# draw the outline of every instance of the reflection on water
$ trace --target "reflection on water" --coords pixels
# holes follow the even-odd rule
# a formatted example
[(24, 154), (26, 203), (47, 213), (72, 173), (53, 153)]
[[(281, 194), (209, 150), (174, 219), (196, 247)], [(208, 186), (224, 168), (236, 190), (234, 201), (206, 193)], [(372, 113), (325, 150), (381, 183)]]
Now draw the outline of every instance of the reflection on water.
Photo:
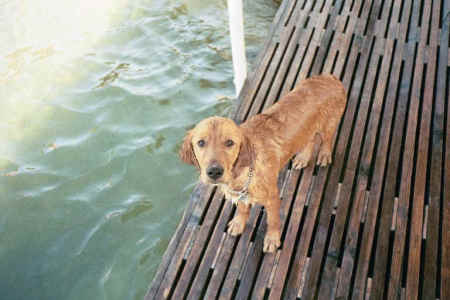
[[(225, 1), (175, 0), (59, 0), (29, 1), (9, 0), (0, 2), (0, 29), (0, 52), (0, 283), (1, 299), (142, 299), (182, 213), (197, 176), (192, 168), (180, 163), (176, 154), (185, 131), (201, 119), (214, 114), (225, 115), (233, 103), (232, 71)], [(256, 0), (245, 3), (246, 38), (249, 61), (253, 61), (264, 39), (276, 7), (272, 0)]]

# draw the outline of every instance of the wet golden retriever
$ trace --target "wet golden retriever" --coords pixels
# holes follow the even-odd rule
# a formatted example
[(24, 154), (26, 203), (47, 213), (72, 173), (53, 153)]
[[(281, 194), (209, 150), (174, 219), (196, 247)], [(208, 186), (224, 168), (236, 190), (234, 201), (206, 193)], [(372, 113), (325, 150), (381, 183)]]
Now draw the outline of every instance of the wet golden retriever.
[(297, 154), (293, 161), (293, 166), (299, 169), (308, 165), (313, 152), (315, 135), (319, 135), (322, 140), (317, 160), (318, 165), (325, 166), (331, 162), (333, 136), (346, 106), (346, 92), (341, 82), (332, 75), (320, 75), (301, 81), (296, 88), (262, 113), (254, 116), (239, 126), (231, 119), (219, 117), (208, 118), (198, 123), (195, 128), (187, 133), (179, 153), (182, 161), (195, 166), (199, 169), (201, 181), (220, 186), (226, 198), (237, 203), (237, 213), (228, 225), (228, 234), (237, 235), (242, 233), (249, 215), (250, 205), (256, 204), (264, 205), (267, 213), (267, 230), (264, 241), (263, 252), (274, 252), (280, 245), (280, 201), (277, 180), (279, 172), (293, 155)]

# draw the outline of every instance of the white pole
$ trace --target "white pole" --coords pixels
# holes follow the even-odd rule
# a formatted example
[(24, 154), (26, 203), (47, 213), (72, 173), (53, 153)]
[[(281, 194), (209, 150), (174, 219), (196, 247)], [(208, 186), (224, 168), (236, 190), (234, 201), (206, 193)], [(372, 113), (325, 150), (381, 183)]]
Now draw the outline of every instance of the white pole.
[(244, 32), (243, 19), (243, 9), (242, 0), (227, 0), (228, 5), (230, 34), (232, 50), (232, 54), (234, 75), (234, 82), (236, 90), (236, 96), (238, 96), (240, 92), (245, 80), (247, 76), (247, 66), (245, 50)]

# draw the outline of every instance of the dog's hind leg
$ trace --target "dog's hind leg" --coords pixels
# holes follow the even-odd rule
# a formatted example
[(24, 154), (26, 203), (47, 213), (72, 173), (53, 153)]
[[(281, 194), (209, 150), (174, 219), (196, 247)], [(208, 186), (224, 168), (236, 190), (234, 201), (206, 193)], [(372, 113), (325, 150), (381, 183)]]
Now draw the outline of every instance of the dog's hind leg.
[(321, 144), (317, 160), (317, 165), (324, 167), (331, 163), (332, 159), (332, 148), (333, 138), (340, 119), (336, 118), (337, 119), (332, 119), (328, 120), (322, 131), (319, 132), (322, 141)]
[(314, 148), (314, 138), (312, 138), (301, 151), (298, 152), (293, 160), (293, 167), (296, 169), (301, 169), (307, 166), (312, 156), (312, 155)]

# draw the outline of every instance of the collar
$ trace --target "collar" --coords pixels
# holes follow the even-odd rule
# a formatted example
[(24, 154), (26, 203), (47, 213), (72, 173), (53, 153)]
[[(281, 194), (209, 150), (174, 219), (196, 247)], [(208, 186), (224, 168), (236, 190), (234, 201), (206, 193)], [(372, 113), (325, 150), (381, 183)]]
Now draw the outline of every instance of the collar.
[(229, 189), (229, 192), (233, 195), (232, 200), (233, 204), (237, 204), (239, 201), (243, 201), (246, 204), (248, 204), (248, 189), (250, 185), (252, 177), (253, 177), (253, 171), (254, 171), (252, 167), (251, 168), (250, 166), (247, 180), (244, 185), (244, 186), (241, 190), (237, 191), (232, 189)]

